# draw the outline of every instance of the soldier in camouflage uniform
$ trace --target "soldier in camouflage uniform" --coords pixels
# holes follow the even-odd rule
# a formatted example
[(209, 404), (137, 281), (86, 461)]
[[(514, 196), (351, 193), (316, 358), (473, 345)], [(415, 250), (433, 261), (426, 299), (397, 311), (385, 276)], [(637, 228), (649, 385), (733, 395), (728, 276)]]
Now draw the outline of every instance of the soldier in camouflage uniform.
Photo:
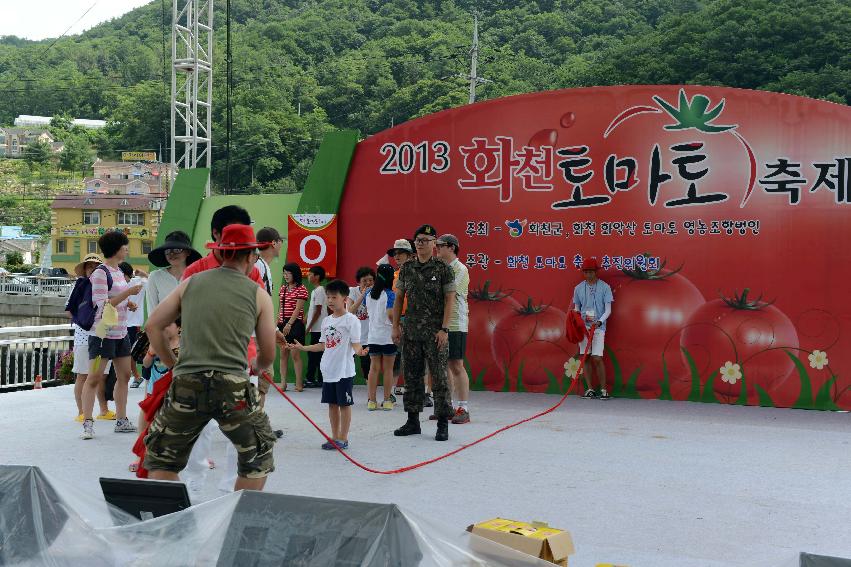
[[(270, 296), (248, 277), (259, 255), (258, 250), (269, 243), (258, 243), (251, 226), (236, 224), (224, 227), (220, 243), (207, 244), (209, 248), (221, 251), (223, 262), (220, 267), (196, 274), (184, 281), (151, 313), (146, 325), (152, 347), (167, 367), (172, 368), (174, 377), (162, 406), (156, 415), (144, 440), (147, 450), (144, 465), (150, 472), (150, 478), (158, 480), (178, 480), (178, 473), (186, 466), (192, 446), (208, 422), (213, 418), (236, 448), (238, 456), (238, 475), (234, 489), (262, 490), (268, 474), (274, 470), (273, 449), (276, 438), (260, 405), (259, 390), (249, 381), (247, 351), (252, 332), (256, 335), (257, 357), (251, 363), (252, 369), (266, 370), (275, 359), (275, 312)], [(181, 336), (180, 360), (175, 360), (162, 331), (179, 316), (186, 332)]]
[[(447, 368), (448, 356), (448, 328), (454, 303), (455, 287), (453, 272), (445, 263), (434, 257), (436, 230), (431, 225), (424, 225), (415, 232), (416, 257), (402, 266), (396, 286), (397, 296), (394, 306), (393, 329), (393, 340), (398, 343), (402, 339), (405, 356), (403, 360), (405, 381), (404, 407), (408, 414), (408, 421), (393, 433), (398, 437), (421, 433), (419, 415), (422, 411), (425, 397), (424, 378), (427, 363), (432, 375), (435, 413), (438, 419), (435, 440), (442, 441), (448, 440), (448, 421), (453, 415)], [(407, 311), (402, 327), (400, 321), (402, 306), (407, 297)]]

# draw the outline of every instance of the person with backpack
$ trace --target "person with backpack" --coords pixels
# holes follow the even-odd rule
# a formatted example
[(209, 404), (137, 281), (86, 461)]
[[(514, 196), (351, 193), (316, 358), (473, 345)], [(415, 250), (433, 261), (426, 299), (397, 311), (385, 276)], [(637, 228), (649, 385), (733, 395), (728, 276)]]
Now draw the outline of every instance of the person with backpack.
[(109, 231), (99, 238), (98, 245), (106, 260), (95, 269), (90, 277), (91, 285), (91, 303), (96, 309), (91, 334), (89, 338), (89, 373), (82, 395), (84, 417), (82, 439), (92, 439), (94, 435), (92, 412), (97, 389), (104, 380), (106, 361), (111, 360), (117, 375), (117, 381), (115, 389), (116, 417), (115, 433), (133, 433), (137, 429), (128, 418), (126, 412), (131, 360), (129, 339), (127, 333), (128, 298), (140, 292), (142, 285), (129, 285), (119, 267), (129, 254), (129, 240), (123, 232)]
[[(94, 320), (94, 308), (91, 304), (91, 283), (89, 278), (96, 267), (104, 262), (98, 254), (89, 254), (75, 267), (74, 272), (78, 277), (65, 305), (65, 310), (71, 319), (74, 332), (72, 372), (76, 374), (74, 392), (78, 415), (75, 421), (82, 423), (84, 419), (82, 400), (82, 391), (87, 378), (89, 369), (88, 346), (89, 331)], [(97, 391), (97, 398), (100, 410), (96, 419), (103, 420), (114, 420), (116, 413), (109, 410), (104, 388), (100, 387)], [(83, 328), (80, 323), (88, 327)]]

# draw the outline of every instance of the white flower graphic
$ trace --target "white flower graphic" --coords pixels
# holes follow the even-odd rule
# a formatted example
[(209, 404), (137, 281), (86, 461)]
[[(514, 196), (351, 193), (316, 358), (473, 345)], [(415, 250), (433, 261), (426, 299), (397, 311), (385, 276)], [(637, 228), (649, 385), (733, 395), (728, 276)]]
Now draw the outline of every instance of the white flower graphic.
[(580, 361), (576, 358), (571, 358), (564, 364), (565, 372), (565, 376), (571, 379), (575, 377), (580, 365)]
[(735, 364), (728, 360), (719, 370), (722, 381), (734, 385), (738, 380), (742, 378), (741, 368), (739, 364)]
[(829, 363), (827, 355), (824, 351), (814, 350), (810, 355), (809, 353), (808, 358), (811, 368), (821, 370)]

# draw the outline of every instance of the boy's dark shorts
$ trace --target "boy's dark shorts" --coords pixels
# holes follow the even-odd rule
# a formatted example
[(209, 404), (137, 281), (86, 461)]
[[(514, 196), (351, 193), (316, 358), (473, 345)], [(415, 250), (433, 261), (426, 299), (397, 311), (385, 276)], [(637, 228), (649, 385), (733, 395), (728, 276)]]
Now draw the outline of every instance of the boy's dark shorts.
[(398, 348), (394, 343), (383, 345), (369, 344), (369, 356), (395, 356), (398, 352)]
[(130, 356), (130, 343), (127, 336), (120, 339), (112, 339), (106, 338), (102, 339), (96, 336), (89, 336), (88, 341), (88, 346), (89, 360), (94, 360), (99, 357), (103, 360), (113, 360)]
[(341, 406), (350, 406), (354, 404), (352, 393), (353, 383), (354, 377), (340, 379), (338, 382), (323, 382), (321, 402)]
[(463, 360), (466, 352), (466, 346), (467, 332), (457, 332), (453, 331), (449, 332), (448, 341), (449, 352), (448, 359), (451, 360)]
[(212, 419), (216, 420), (221, 431), (234, 444), (238, 454), (238, 475), (245, 478), (262, 478), (274, 471), (273, 450), (276, 438), (272, 431), (268, 417), (259, 407), (259, 393), (246, 376), (242, 376), (211, 371), (202, 373), (185, 374), (175, 377), (144, 441), (147, 449), (144, 465), (146, 469), (179, 472), (186, 466), (192, 446), (207, 423)]

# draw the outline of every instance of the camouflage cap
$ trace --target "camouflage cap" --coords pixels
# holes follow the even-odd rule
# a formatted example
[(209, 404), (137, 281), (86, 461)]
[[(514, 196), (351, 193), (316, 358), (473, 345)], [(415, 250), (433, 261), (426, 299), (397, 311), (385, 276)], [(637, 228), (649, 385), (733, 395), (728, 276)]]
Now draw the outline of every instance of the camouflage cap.
[(421, 234), (437, 238), (437, 231), (433, 226), (428, 224), (424, 224), (417, 229), (414, 234), (414, 239)]

